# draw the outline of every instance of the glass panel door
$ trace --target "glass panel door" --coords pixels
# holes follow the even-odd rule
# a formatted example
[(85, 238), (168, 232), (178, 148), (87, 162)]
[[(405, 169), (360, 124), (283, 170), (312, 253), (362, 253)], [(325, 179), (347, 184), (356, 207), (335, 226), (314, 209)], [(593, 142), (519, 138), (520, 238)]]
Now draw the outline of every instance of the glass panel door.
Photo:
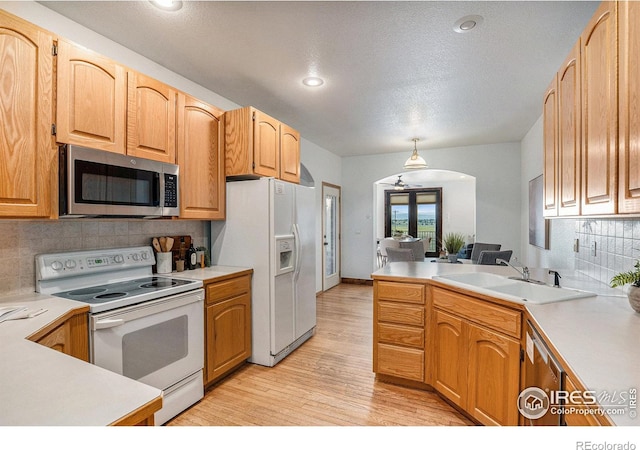
[(403, 238), (410, 237), (424, 240), (426, 257), (438, 256), (442, 234), (442, 188), (429, 188), (427, 189), (417, 189), (389, 190), (385, 191), (385, 237)]
[(340, 188), (338, 187), (323, 184), (323, 244), (323, 290), (327, 290), (339, 284), (340, 278)]

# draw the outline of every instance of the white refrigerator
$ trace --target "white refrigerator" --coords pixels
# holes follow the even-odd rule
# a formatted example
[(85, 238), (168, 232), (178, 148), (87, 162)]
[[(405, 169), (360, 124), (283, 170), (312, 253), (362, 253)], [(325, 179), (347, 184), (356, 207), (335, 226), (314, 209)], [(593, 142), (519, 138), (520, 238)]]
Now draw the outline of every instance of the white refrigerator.
[(214, 264), (249, 267), (254, 269), (252, 281), (252, 355), (249, 362), (272, 367), (315, 334), (316, 318), (315, 275), (315, 189), (270, 178), (263, 179), (227, 182), (226, 221), (211, 223), (212, 260)]

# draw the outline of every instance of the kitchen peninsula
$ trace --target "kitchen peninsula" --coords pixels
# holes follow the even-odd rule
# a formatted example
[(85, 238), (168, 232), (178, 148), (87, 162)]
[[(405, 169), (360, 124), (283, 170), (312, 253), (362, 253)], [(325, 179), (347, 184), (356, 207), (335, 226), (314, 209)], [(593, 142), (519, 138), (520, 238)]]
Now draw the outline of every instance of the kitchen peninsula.
[[(434, 389), (442, 396), (479, 423), (490, 425), (522, 425), (522, 419), (517, 410), (517, 397), (521, 390), (527, 345), (523, 330), (527, 319), (534, 324), (566, 371), (567, 389), (594, 391), (612, 396), (622, 392), (634, 392), (640, 384), (640, 363), (635, 356), (637, 343), (640, 338), (640, 316), (631, 309), (623, 293), (578, 273), (562, 273), (563, 287), (587, 290), (597, 295), (591, 297), (543, 304), (530, 304), (489, 296), (481, 289), (466, 289), (445, 282), (438, 277), (468, 273), (484, 273), (511, 277), (518, 274), (511, 268), (502, 266), (439, 264), (425, 262), (395, 262), (371, 274), (374, 281), (374, 337), (373, 341), (374, 369), (379, 380), (425, 389)], [(634, 404), (630, 402), (626, 413), (602, 415), (583, 415), (578, 418), (566, 416), (567, 424), (618, 425), (639, 425)], [(531, 269), (531, 278), (552, 283), (553, 277), (544, 269)], [(601, 401), (599, 406), (608, 407), (614, 403)]]

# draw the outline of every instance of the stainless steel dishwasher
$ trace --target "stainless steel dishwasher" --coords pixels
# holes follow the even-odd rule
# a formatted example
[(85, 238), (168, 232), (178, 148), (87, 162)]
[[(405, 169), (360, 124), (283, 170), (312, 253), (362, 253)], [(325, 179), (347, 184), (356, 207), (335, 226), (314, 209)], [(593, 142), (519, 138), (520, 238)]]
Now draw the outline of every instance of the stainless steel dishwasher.
[(552, 426), (565, 425), (562, 411), (563, 407), (562, 400), (558, 400), (558, 392), (564, 390), (564, 383), (565, 373), (562, 367), (552, 354), (540, 334), (528, 320), (525, 331), (526, 335), (525, 364), (525, 384), (518, 400), (518, 406), (524, 418), (524, 425), (531, 426)]

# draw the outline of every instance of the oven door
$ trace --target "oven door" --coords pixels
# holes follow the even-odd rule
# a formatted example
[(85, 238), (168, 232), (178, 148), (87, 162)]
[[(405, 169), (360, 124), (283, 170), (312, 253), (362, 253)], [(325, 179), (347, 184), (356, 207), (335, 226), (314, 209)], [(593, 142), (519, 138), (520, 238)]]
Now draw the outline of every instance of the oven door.
[(203, 369), (204, 353), (204, 313), (203, 309), (204, 289), (198, 289), (193, 291), (93, 315), (91, 319), (91, 362), (101, 367), (164, 390), (193, 374)]

